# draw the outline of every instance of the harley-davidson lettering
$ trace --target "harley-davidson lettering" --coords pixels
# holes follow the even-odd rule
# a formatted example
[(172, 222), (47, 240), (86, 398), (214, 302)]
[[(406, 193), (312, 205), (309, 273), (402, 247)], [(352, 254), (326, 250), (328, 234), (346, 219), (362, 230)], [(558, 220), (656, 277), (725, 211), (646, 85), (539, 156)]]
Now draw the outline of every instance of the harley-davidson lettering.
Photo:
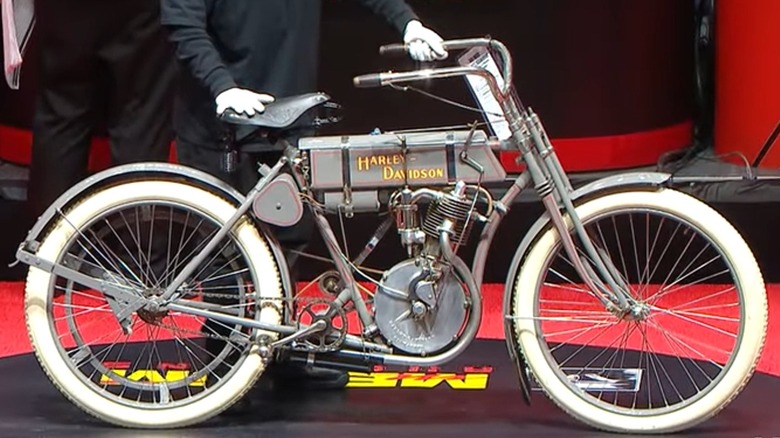
[(394, 154), (390, 155), (378, 155), (358, 157), (357, 160), (357, 171), (369, 171), (372, 167), (381, 166), (390, 166), (404, 163), (405, 159), (402, 154)]
[(430, 168), (410, 168), (405, 170), (396, 166), (404, 165), (405, 157), (401, 154), (392, 154), (390, 155), (377, 155), (357, 157), (357, 171), (363, 172), (367, 172), (380, 167), (381, 169), (382, 180), (404, 180), (408, 179), (415, 180), (439, 179), (444, 178), (444, 169), (432, 167)]
[[(442, 178), (444, 177), (444, 173), (443, 169), (437, 168), (432, 168), (428, 169), (407, 169), (408, 179), (431, 179)], [(394, 169), (391, 167), (387, 166), (383, 168), (382, 176), (383, 180), (402, 180), (406, 179), (403, 169)]]

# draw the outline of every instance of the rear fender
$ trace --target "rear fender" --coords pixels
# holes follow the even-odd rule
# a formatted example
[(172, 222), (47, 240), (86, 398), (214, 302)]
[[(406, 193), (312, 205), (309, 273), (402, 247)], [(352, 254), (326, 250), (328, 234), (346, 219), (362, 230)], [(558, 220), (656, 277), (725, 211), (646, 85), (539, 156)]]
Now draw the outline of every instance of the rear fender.
[[(133, 181), (153, 179), (175, 181), (194, 185), (221, 196), (235, 205), (241, 204), (244, 200), (245, 196), (225, 182), (208, 173), (188, 167), (176, 164), (156, 162), (123, 165), (110, 168), (95, 174), (83, 180), (65, 192), (41, 215), (28, 233), (25, 241), (20, 244), (20, 249), (25, 248), (30, 251), (35, 252), (40, 239), (44, 237), (57, 218), (57, 213), (65, 210), (99, 188)], [(255, 226), (266, 239), (279, 267), (284, 293), (287, 298), (291, 298), (293, 289), (285, 257), (279, 243), (263, 224), (258, 221), (253, 221)]]

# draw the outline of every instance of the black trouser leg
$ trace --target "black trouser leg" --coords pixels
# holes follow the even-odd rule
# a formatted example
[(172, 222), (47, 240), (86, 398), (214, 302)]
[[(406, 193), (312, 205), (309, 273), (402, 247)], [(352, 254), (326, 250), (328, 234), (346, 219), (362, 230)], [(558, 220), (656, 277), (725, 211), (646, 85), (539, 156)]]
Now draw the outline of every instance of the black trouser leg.
[[(232, 173), (228, 173), (221, 169), (222, 152), (218, 149), (196, 144), (180, 138), (177, 141), (177, 151), (178, 161), (182, 164), (211, 174), (226, 182), (243, 193), (247, 193), (258, 181), (257, 162), (264, 163), (272, 167), (281, 156), (281, 151), (272, 151), (256, 153), (242, 153), (236, 170)], [(300, 250), (304, 248), (312, 236), (313, 226), (313, 220), (308, 210), (304, 208), (304, 215), (301, 221), (293, 227), (278, 227), (268, 226), (269, 230), (275, 237), (283, 248)], [(295, 281), (297, 268), (297, 257), (288, 251), (286, 252), (288, 266)]]
[(188, 140), (179, 135), (176, 140), (177, 162), (183, 165), (197, 169), (212, 175), (234, 187), (240, 192), (245, 193), (256, 183), (258, 176), (255, 165), (245, 153), (240, 154), (240, 158), (238, 162), (238, 167), (234, 173), (223, 172), (221, 165), (223, 157), (223, 153), (217, 145), (211, 145)]
[[(241, 152), (238, 167), (234, 173), (227, 173), (221, 169), (222, 151), (214, 147), (210, 147), (177, 138), (177, 155), (179, 163), (205, 172), (215, 176), (236, 188), (242, 193), (246, 194), (258, 181), (257, 163), (263, 163), (272, 166), (281, 158), (281, 151), (270, 151), (246, 153)], [(306, 246), (310, 240), (314, 229), (314, 221), (308, 209), (304, 209), (304, 215), (299, 223), (291, 227), (280, 227), (270, 226), (269, 229), (284, 248), (301, 248)], [(289, 260), (295, 260), (294, 256)]]
[[(172, 111), (176, 66), (172, 48), (160, 23), (160, 0), (121, 0), (108, 3), (104, 7), (114, 8), (112, 16), (121, 18), (113, 22), (112, 29), (101, 42), (101, 46), (96, 52), (110, 85), (106, 91), (107, 111), (106, 120), (113, 166), (146, 161), (168, 161), (173, 136)], [(163, 233), (156, 233), (151, 244), (149, 263), (156, 274), (161, 275), (168, 266), (167, 251), (168, 242)]]
[[(255, 164), (259, 161), (271, 166), (279, 159), (279, 152), (273, 151), (249, 154), (242, 154), (237, 171), (230, 175), (220, 169), (221, 151), (179, 139), (177, 143), (177, 154), (180, 163), (212, 174), (229, 183), (244, 193), (256, 184), (258, 176)], [(275, 366), (269, 369), (269, 375), (279, 382), (298, 384), (315, 389), (324, 389), (343, 388), (347, 381), (346, 373), (320, 369), (312, 370), (305, 370), (287, 365), (282, 367)], [(314, 223), (310, 213), (305, 209), (306, 213), (299, 224), (289, 228), (269, 227), (284, 249), (300, 249), (306, 246), (312, 236)], [(224, 326), (210, 320), (202, 327), (205, 333), (215, 333), (228, 334)], [(293, 280), (295, 280), (298, 263), (297, 257), (288, 251), (287, 258)], [(224, 348), (224, 343), (207, 340), (207, 349), (215, 355)]]
[(106, 2), (102, 0), (80, 0), (65, 2), (57, 0), (38, 0), (36, 4), (37, 23), (35, 28), (39, 33), (40, 67), (39, 94), (33, 125), (33, 141), (28, 194), (30, 215), (34, 218), (41, 214), (59, 195), (86, 176), (91, 140), (98, 122), (105, 121), (108, 125), (113, 164), (167, 159), (172, 138), (171, 111), (176, 63), (159, 21), (159, 2), (155, 0), (125, 0)]
[(34, 218), (41, 214), (60, 194), (86, 176), (88, 154), (99, 97), (98, 62), (91, 51), (101, 34), (94, 24), (89, 22), (92, 15), (84, 2), (62, 2), (58, 0), (42, 0), (36, 3), (37, 22), (36, 29), (39, 33), (39, 89), (33, 124), (32, 156), (28, 190), (30, 215)]
[(175, 86), (176, 65), (172, 48), (160, 23), (160, 6), (158, 0), (132, 0), (130, 4), (122, 5), (126, 15), (113, 34), (103, 44), (97, 55), (107, 67), (113, 85), (109, 95), (109, 111), (108, 130), (111, 141), (111, 150), (114, 165), (145, 161), (167, 161), (173, 136), (172, 119), (172, 109)]
[[(226, 182), (245, 194), (257, 179), (256, 175), (253, 180), (252, 174), (257, 175), (253, 164), (245, 153), (241, 155), (236, 172), (228, 173), (221, 169), (222, 151), (212, 146), (194, 143), (181, 138), (176, 138), (177, 158), (179, 163), (208, 173)], [(206, 335), (213, 334), (227, 337), (230, 333), (230, 328), (223, 324), (210, 319), (203, 325), (202, 330)], [(215, 355), (224, 349), (224, 342), (206, 337), (206, 350)], [(203, 301), (219, 304), (230, 304), (216, 300), (211, 297), (204, 297)], [(225, 262), (224, 257), (218, 257), (213, 262), (213, 266), (219, 266)]]

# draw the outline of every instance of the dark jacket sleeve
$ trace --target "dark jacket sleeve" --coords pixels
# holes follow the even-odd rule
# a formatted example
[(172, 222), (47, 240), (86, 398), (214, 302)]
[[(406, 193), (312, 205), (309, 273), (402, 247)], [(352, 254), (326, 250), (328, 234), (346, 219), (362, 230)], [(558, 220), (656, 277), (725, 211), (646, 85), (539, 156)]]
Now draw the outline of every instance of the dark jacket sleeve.
[(406, 26), (411, 20), (419, 19), (410, 6), (403, 0), (359, 0), (360, 3), (371, 10), (378, 15), (383, 16), (399, 33), (403, 34)]
[(188, 69), (194, 77), (206, 86), (211, 92), (214, 97), (227, 89), (237, 86), (228, 70), (207, 31), (207, 14), (208, 8), (205, 0), (162, 0), (161, 15), (161, 22), (168, 30), (170, 40), (175, 44), (176, 56)]

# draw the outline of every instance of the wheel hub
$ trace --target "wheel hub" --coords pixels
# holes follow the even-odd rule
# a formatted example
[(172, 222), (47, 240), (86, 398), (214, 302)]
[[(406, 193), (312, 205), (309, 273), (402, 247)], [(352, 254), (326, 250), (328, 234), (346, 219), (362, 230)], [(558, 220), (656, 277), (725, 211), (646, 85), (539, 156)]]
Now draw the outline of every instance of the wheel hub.
[(157, 295), (146, 291), (144, 295), (148, 294), (153, 295), (142, 308), (137, 311), (138, 316), (144, 321), (150, 324), (159, 325), (168, 314), (168, 310), (163, 307), (162, 302)]
[(639, 303), (639, 302), (630, 306), (630, 308), (624, 313), (623, 319), (630, 321), (642, 321), (648, 318), (650, 314), (650, 306), (645, 303)]

